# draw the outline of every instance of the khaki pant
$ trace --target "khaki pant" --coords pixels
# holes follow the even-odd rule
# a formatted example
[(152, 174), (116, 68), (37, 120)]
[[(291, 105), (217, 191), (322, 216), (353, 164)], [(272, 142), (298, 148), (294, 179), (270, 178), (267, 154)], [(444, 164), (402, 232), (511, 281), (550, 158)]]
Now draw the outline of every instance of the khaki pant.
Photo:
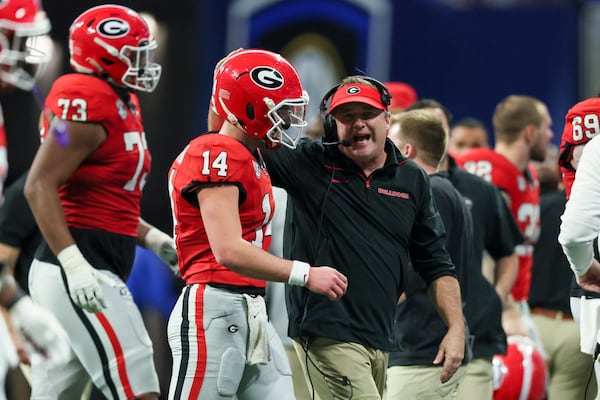
[[(531, 315), (537, 327), (547, 356), (547, 368), (549, 375), (549, 383), (547, 388), (548, 400), (577, 399), (593, 399), (596, 394), (596, 381), (593, 376), (589, 379), (592, 372), (592, 357), (580, 351), (579, 327), (575, 321), (567, 319), (555, 319), (537, 315)], [(586, 385), (589, 386), (587, 397), (585, 393)]]
[(473, 359), (468, 362), (466, 375), (464, 379), (460, 384), (458, 388), (457, 397), (458, 400), (470, 400), (474, 399), (481, 400), (492, 400), (493, 396), (493, 380), (492, 358), (481, 358)]
[[(286, 346), (285, 348), (287, 356), (288, 357), (292, 373), (292, 377), (294, 386), (294, 392), (297, 400), (312, 400), (312, 389), (309, 390), (305, 376), (305, 371), (301, 362), (294, 348), (290, 346)], [(314, 400), (319, 400), (316, 396)]]
[(410, 399), (427, 400), (445, 400), (456, 399), (457, 391), (459, 385), (466, 375), (466, 366), (460, 367), (450, 380), (444, 384), (440, 383), (441, 366), (394, 366), (387, 369), (387, 381), (386, 400)]
[[(294, 347), (307, 377), (309, 393), (313, 389), (320, 400), (334, 400), (351, 398), (358, 400), (381, 400), (385, 384), (386, 372), (388, 361), (388, 353), (366, 347), (356, 343), (341, 342), (325, 338), (314, 338), (311, 342), (307, 352), (299, 341), (294, 339)], [(307, 367), (307, 353), (309, 358)]]

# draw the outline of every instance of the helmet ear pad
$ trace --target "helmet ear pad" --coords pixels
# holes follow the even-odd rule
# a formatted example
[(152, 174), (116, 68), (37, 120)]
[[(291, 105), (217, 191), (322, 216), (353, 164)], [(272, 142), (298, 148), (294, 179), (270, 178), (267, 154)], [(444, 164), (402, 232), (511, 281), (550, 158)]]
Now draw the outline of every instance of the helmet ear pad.
[[(333, 96), (342, 85), (341, 84), (329, 89), (322, 99), (319, 108), (322, 121), (324, 134), (323, 139), (323, 144), (334, 144), (338, 143), (337, 126), (335, 119), (331, 114), (329, 108), (330, 103)], [(371, 77), (361, 76), (361, 78), (369, 82), (378, 90), (381, 96), (381, 103), (387, 108), (391, 103), (391, 95), (387, 87), (381, 82)]]

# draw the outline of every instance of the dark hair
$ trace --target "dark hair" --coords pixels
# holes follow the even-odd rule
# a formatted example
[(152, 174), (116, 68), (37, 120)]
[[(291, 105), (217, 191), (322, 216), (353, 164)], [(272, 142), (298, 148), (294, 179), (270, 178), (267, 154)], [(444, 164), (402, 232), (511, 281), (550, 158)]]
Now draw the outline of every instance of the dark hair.
[(405, 111), (409, 111), (413, 110), (431, 108), (437, 108), (441, 109), (443, 113), (444, 113), (449, 125), (451, 122), (453, 117), (451, 113), (448, 108), (447, 108), (437, 100), (429, 98), (424, 98), (418, 100), (414, 103), (405, 109)]
[(487, 129), (486, 127), (481, 120), (478, 119), (473, 117), (467, 117), (461, 119), (454, 124), (453, 123), (452, 128), (457, 127), (475, 128), (484, 130), (487, 134)]

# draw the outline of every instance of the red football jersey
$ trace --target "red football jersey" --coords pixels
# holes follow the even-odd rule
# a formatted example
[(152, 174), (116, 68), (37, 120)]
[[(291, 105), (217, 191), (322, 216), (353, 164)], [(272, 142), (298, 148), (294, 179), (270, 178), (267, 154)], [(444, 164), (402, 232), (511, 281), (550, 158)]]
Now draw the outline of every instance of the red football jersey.
[[(148, 150), (137, 97), (132, 94), (128, 105), (106, 81), (90, 75), (80, 74), (69, 74), (61, 77), (55, 81), (46, 99), (41, 135), (44, 141), (49, 127), (48, 110), (62, 120), (100, 123), (108, 133), (105, 141), (79, 166), (66, 183), (59, 188), (59, 194), (68, 225), (77, 228), (101, 230), (129, 236), (136, 236), (140, 213), (140, 202), (143, 187), (150, 169), (150, 154)], [(56, 140), (68, 147), (68, 133), (60, 131), (60, 127), (55, 132)]]
[(265, 281), (248, 278), (232, 271), (217, 262), (210, 247), (197, 200), (197, 190), (204, 185), (218, 183), (229, 183), (239, 188), (239, 211), (243, 238), (264, 250), (268, 250), (271, 242), (271, 221), (274, 209), (271, 181), (265, 169), (242, 143), (229, 136), (214, 133), (202, 135), (194, 139), (175, 160), (169, 172), (169, 190), (172, 206), (180, 274), (187, 284), (198, 283), (222, 283), (240, 286), (266, 287)]
[(507, 194), (511, 200), (511, 212), (525, 239), (525, 243), (516, 247), (516, 251), (519, 257), (519, 273), (512, 291), (513, 296), (516, 301), (526, 301), (528, 297), (531, 278), (531, 269), (533, 261), (533, 246), (538, 239), (540, 228), (539, 203), (539, 184), (536, 172), (532, 165), (528, 165), (528, 174), (517, 169), (515, 165), (506, 158), (493, 150), (480, 148), (471, 150), (456, 158), (457, 163), (470, 172), (480, 176), (493, 184)]
[(590, 98), (576, 104), (567, 112), (560, 147), (559, 163), (561, 167), (562, 178), (565, 188), (567, 199), (569, 198), (572, 185), (575, 178), (575, 171), (570, 164), (573, 159), (573, 150), (576, 146), (584, 144), (600, 133), (600, 98)]

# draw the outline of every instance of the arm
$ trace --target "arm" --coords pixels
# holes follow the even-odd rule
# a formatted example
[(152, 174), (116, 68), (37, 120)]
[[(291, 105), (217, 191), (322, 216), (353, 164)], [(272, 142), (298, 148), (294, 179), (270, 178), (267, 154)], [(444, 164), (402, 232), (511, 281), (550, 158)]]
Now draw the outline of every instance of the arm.
[(6, 320), (19, 356), (22, 362), (29, 364), (29, 354), (36, 353), (52, 363), (63, 363), (70, 351), (67, 336), (60, 324), (51, 313), (33, 302), (30, 297), (26, 295), (11, 276), (7, 276), (0, 290), (0, 308), (8, 310), (11, 318)]
[(597, 172), (600, 168), (600, 142), (594, 138), (584, 148), (578, 168), (576, 178), (573, 184), (570, 198), (566, 205), (562, 218), (561, 229), (558, 239), (569, 262), (581, 286), (588, 290), (600, 291), (600, 285), (598, 279), (600, 272), (598, 263), (593, 261), (593, 242), (600, 230), (600, 197), (597, 192), (600, 184), (600, 177)]
[(313, 292), (325, 295), (332, 300), (337, 300), (345, 293), (347, 285), (347, 278), (332, 267), (310, 267), (305, 263), (283, 259), (269, 253), (243, 239), (238, 206), (239, 193), (237, 187), (233, 185), (221, 185), (203, 188), (197, 192), (198, 203), (210, 245), (217, 262), (238, 273), (257, 279), (290, 283), (306, 287)]
[[(69, 137), (68, 145), (63, 147), (56, 138), (52, 128), (40, 146), (32, 164), (25, 186), (25, 195), (42, 234), (55, 255), (59, 254), (62, 250), (75, 243), (68, 229), (58, 194), (59, 187), (66, 182), (78, 167), (106, 138), (106, 133), (101, 125), (97, 124), (60, 121), (65, 124)], [(55, 118), (52, 125), (57, 124), (59, 119)]]
[[(96, 312), (105, 307), (104, 298), (98, 280), (104, 280), (104, 275), (95, 270), (85, 259), (76, 245), (67, 225), (58, 193), (59, 187), (66, 182), (78, 167), (106, 138), (106, 132), (100, 124), (63, 121), (55, 117), (47, 136), (38, 149), (27, 178), (24, 192), (40, 230), (46, 241), (64, 269), (67, 278), (70, 295), (76, 304), (91, 312)], [(68, 137), (67, 143), (57, 140), (53, 129), (57, 124), (64, 124)]]
[(502, 322), (502, 326), (504, 330), (507, 337), (515, 335), (524, 336), (529, 336), (528, 330), (523, 321), (521, 313), (517, 307), (516, 303), (514, 299), (510, 293), (509, 293), (506, 299), (503, 303)]
[(451, 378), (461, 365), (464, 357), (465, 339), (465, 324), (462, 310), (462, 306), (460, 290), (457, 279), (452, 276), (441, 276), (432, 282), (429, 288), (429, 292), (432, 299), (442, 318), (448, 327), (448, 331), (440, 344), (438, 352), (433, 362), (436, 366), (442, 363), (442, 372), (440, 376), (441, 383), (445, 383)]
[(596, 292), (600, 292), (600, 263), (595, 259), (593, 259), (590, 267), (584, 274), (580, 275), (576, 275), (577, 282), (583, 289)]
[(519, 266), (519, 261), (516, 253), (512, 253), (511, 255), (502, 257), (496, 261), (495, 276), (495, 288), (501, 300), (503, 306), (502, 319), (502, 326), (507, 336), (515, 335), (528, 336), (528, 332), (521, 317), (521, 314), (512, 296), (511, 291), (518, 274)]
[(4, 243), (0, 243), (0, 260), (2, 260), (6, 263), (7, 273), (12, 276), (14, 276), (15, 267), (18, 259), (21, 252), (21, 249)]
[(512, 254), (496, 260), (495, 277), (495, 289), (503, 303), (506, 303), (508, 295), (510, 294), (513, 286), (517, 278), (519, 269), (519, 261), (516, 253), (512, 253)]

